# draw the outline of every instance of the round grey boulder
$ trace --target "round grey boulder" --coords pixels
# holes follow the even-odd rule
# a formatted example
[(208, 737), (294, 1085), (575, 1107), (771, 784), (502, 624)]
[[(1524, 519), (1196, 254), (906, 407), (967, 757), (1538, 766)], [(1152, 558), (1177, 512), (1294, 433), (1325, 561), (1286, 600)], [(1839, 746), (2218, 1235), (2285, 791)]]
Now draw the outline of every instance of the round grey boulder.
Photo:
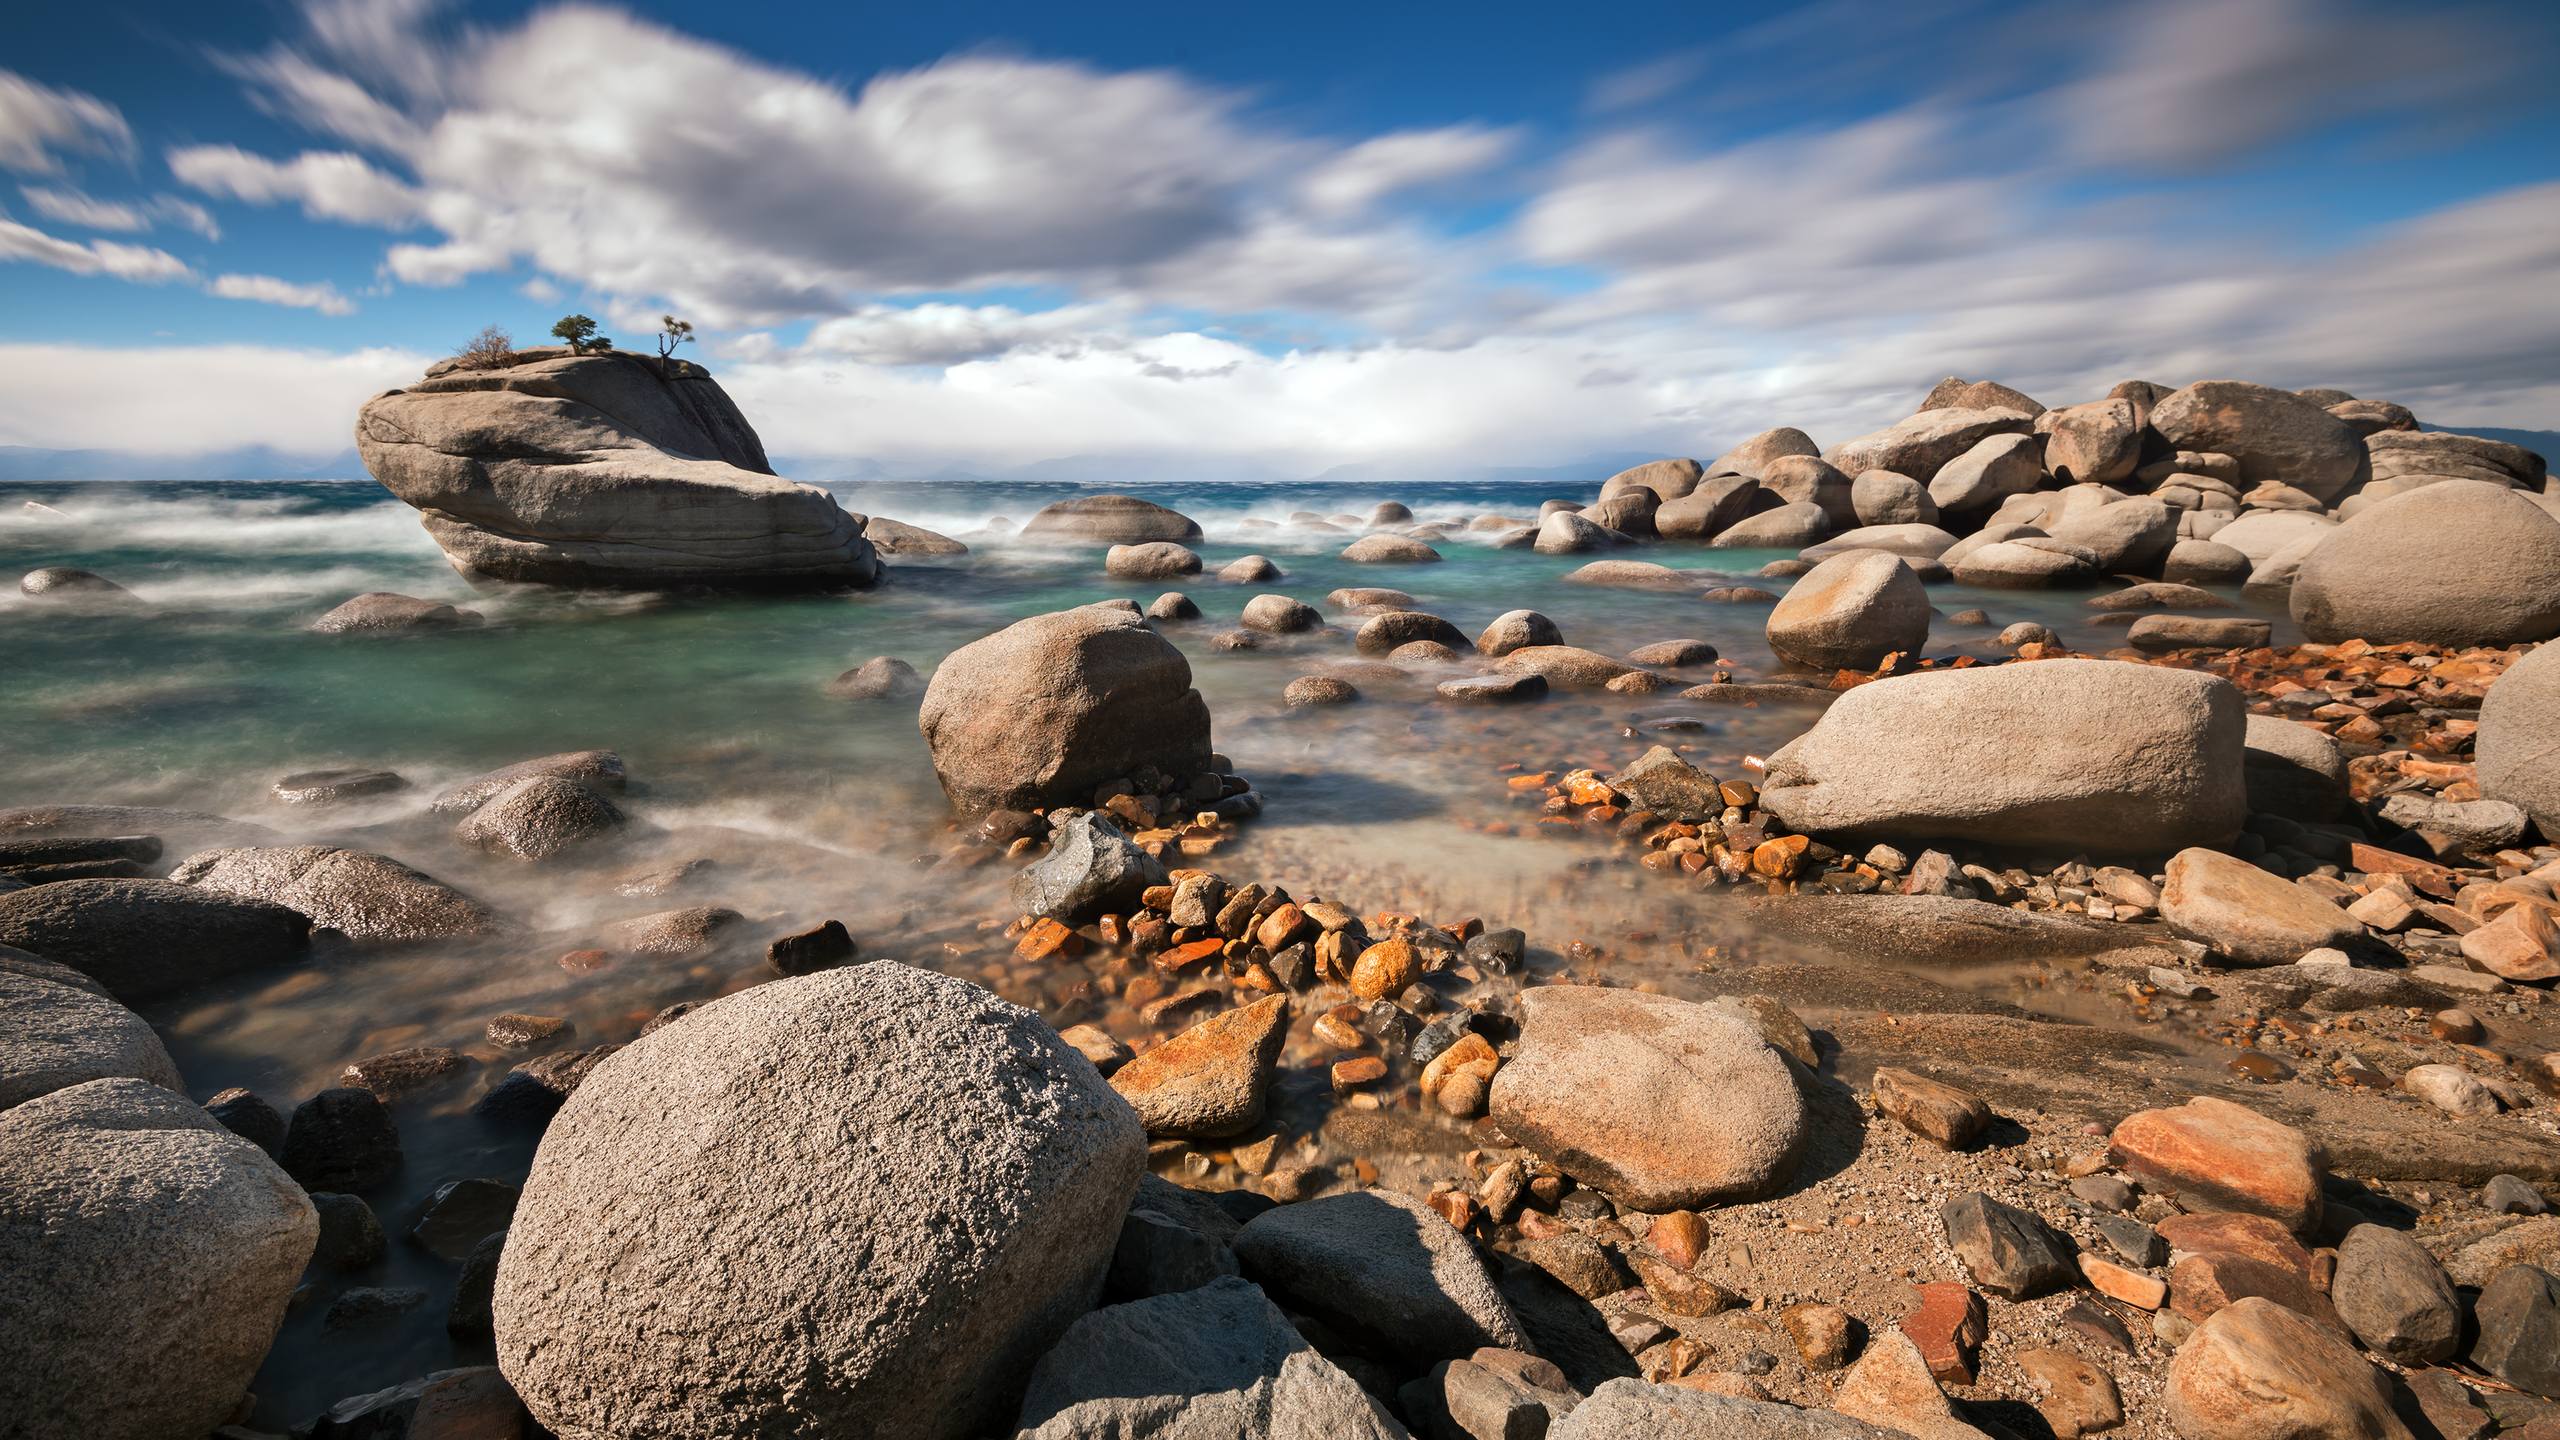
[(1276, 583), (1284, 578), (1282, 570), (1266, 556), (1252, 553), (1230, 562), (1218, 571), (1218, 578), (1231, 583), (1260, 584)]
[(1922, 673), (1863, 684), (1841, 695), (1809, 731), (1770, 755), (1762, 791), (1763, 806), (1798, 832), (1867, 840), (1956, 839), (1994, 845), (2141, 854), (2228, 841), (2245, 819), (2244, 705), (2239, 691), (2224, 680), (2196, 672), (2123, 662), (2059, 660)]
[(2560, 520), (2507, 487), (2471, 480), (2446, 480), (2371, 505), (2328, 534), (2303, 558), (2291, 592), (2291, 614), (2314, 641), (2420, 642), (2448, 646), (2505, 646), (2560, 637)]
[(1201, 558), (1186, 546), (1168, 540), (1133, 544), (1114, 544), (1106, 552), (1105, 571), (1111, 578), (1148, 580), (1170, 579), (1201, 573)]
[(2098, 505), (2061, 519), (2047, 527), (2051, 539), (2091, 551), (2101, 572), (2155, 574), (2177, 539), (2177, 512), (2154, 497), (2135, 497)]
[(370, 592), (352, 597), (309, 623), (310, 631), (328, 634), (394, 633), (448, 630), (479, 624), (483, 617), (477, 612), (447, 604), (390, 592)]
[(1187, 542), (1202, 539), (1203, 532), (1194, 520), (1170, 509), (1136, 497), (1108, 494), (1057, 501), (1037, 512), (1022, 528), (1021, 537), (1033, 541), (1134, 544), (1156, 541)]
[(1432, 641), (1455, 648), (1466, 646), (1469, 642), (1455, 626), (1440, 617), (1419, 611), (1389, 611), (1368, 617), (1355, 634), (1355, 648), (1362, 654), (1387, 654), (1415, 641)]
[(1768, 1193), (1791, 1175), (1806, 1135), (1805, 1104), (1785, 1061), (1753, 1024), (1726, 1011), (1658, 995), (1592, 986), (1547, 986), (1520, 992), (1522, 1030), (1516, 1054), (1496, 1072), (1489, 1096), (1491, 1118), (1504, 1134), (1625, 1206), (1655, 1212)]
[(1926, 643), (1931, 612), (1924, 587), (1898, 556), (1872, 551), (1833, 556), (1799, 578), (1772, 610), (1765, 628), (1771, 650), (1788, 663), (1811, 669), (1873, 669), (1892, 653), (1914, 653)]
[(1340, 558), (1355, 563), (1431, 563), (1443, 559), (1429, 544), (1409, 537), (1388, 533), (1377, 533), (1360, 538), (1340, 552)]
[(2322, 503), (2334, 503), (2370, 478), (2368, 450), (2356, 429), (2316, 404), (2289, 392), (2246, 382), (2209, 379), (2186, 387), (2160, 400), (2151, 410), (2150, 425), (2173, 449), (2224, 454), (2237, 459), (2243, 489), (2269, 480), (2298, 488)]
[(2115, 398), (2049, 411), (2038, 420), (2046, 435), (2044, 465), (2060, 482), (2113, 484), (2132, 476), (2142, 452), (2142, 424), (2128, 399)]
[(472, 812), (456, 825), (455, 838), (472, 848), (529, 862), (548, 861), (598, 843), (627, 823), (622, 810), (600, 792), (579, 781), (553, 775), (538, 775), (515, 781)]
[(1561, 632), (1550, 618), (1537, 611), (1524, 609), (1505, 612), (1487, 626), (1476, 641), (1476, 650), (1488, 656), (1500, 657), (1529, 646), (1557, 646), (1563, 643)]
[(303, 913), (315, 925), (360, 943), (389, 944), (481, 935), (498, 929), (498, 917), (481, 903), (397, 861), (378, 854), (329, 846), (225, 848), (194, 854), (171, 871), (170, 880), (226, 894), (268, 901)]
[(1851, 487), (1851, 501), (1858, 526), (1911, 525), (1936, 525), (1940, 512), (1927, 487), (1907, 476), (1884, 470), (1871, 470), (1854, 477)]
[(782, 1434), (953, 1437), (988, 1434), (1011, 1417), (1026, 1376), (1096, 1300), (1144, 1164), (1145, 1140), (1134, 1113), (1040, 1017), (949, 976), (878, 962), (767, 984), (711, 1003), (623, 1048), (593, 1068), (550, 1124), (516, 1208), (499, 1264), (493, 1310), (500, 1369), (538, 1421), (566, 1440), (666, 1434), (733, 1440)]
[(1526, 1333), (1469, 1240), (1436, 1211), (1416, 1200), (1383, 1190), (1365, 1190), (1276, 1207), (1249, 1220), (1232, 1243), (1245, 1272), (1289, 1306), (1316, 1315), (1416, 1367), (1469, 1354), (1481, 1346), (1527, 1349)]
[(2174, 544), (2163, 562), (2161, 571), (2163, 580), (2193, 584), (2227, 584), (2246, 580), (2254, 564), (2245, 552), (2214, 539), (2182, 538)]
[(2041, 445), (2034, 435), (2010, 432), (1987, 435), (1939, 468), (1926, 487), (1933, 503), (1942, 514), (1976, 514), (2010, 497), (2035, 491), (2045, 479)]
[(1322, 615), (1313, 607), (1286, 595), (1267, 593), (1253, 597), (1243, 608), (1240, 622), (1247, 628), (1273, 634), (1293, 634), (1322, 628)]
[(126, 1004), (142, 1004), (233, 973), (298, 960), (307, 951), (310, 919), (284, 905), (153, 879), (76, 879), (0, 894), (0, 946), (10, 946), (82, 972)]
[(0, 1367), (0, 1412), (15, 1433), (100, 1440), (153, 1440), (209, 1434), (232, 1418), (273, 1341), (318, 1236), (317, 1215), (305, 1194), (259, 1147), (233, 1134), (184, 1097), (142, 1080), (115, 1077), (63, 1088), (0, 1113), (0, 1344), (11, 1359)]
[(925, 682), (912, 665), (899, 657), (875, 656), (859, 666), (841, 673), (825, 687), (825, 693), (834, 699), (869, 700), (899, 698), (921, 694)]
[(936, 669), (918, 716), (937, 776), (954, 806), (967, 813), (1090, 802), (1095, 786), (1147, 766), (1182, 777), (1204, 770), (1210, 757), (1210, 716), (1181, 651), (1130, 611), (1083, 608), (1030, 617), (955, 651)]
[(963, 542), (924, 528), (878, 515), (868, 516), (863, 529), (863, 536), (879, 554), (904, 559), (950, 558), (968, 554), (968, 546)]
[(2547, 841), (2560, 841), (2560, 644), (2544, 644), (2513, 665), (2491, 685), (2481, 706), (2474, 746), (2477, 779), (2484, 796), (2515, 805), (2530, 817)]
[(30, 958), (0, 972), (0, 1111), (42, 1095), (97, 1079), (120, 1077), (140, 1080), (178, 1092), (184, 1087), (179, 1073), (153, 1028), (126, 1007), (99, 992), (76, 971)]
[(2244, 767), (2250, 810), (2300, 821), (2329, 822), (2342, 815), (2350, 799), (2347, 759), (2334, 740), (2311, 726), (2278, 716), (2251, 714), (2246, 718)]
[(1573, 554), (1608, 548), (1620, 543), (1620, 537), (1600, 523), (1577, 512), (1559, 511), (1546, 515), (1540, 523), (1532, 547), (1539, 554)]
[(1708, 543), (1713, 548), (1766, 548), (1799, 550), (1822, 539), (1832, 528), (1829, 516), (1820, 505), (1811, 502), (1790, 503), (1753, 514), (1714, 534)]

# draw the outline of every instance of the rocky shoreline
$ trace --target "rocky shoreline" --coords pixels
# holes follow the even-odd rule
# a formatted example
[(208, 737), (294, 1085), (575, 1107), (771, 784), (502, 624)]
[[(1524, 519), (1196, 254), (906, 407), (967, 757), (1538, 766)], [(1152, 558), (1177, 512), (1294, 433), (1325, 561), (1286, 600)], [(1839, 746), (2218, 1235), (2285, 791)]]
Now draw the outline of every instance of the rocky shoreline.
[[(395, 799), (416, 825), (396, 852), (294, 839), (219, 816), (87, 802), (0, 812), (0, 1322), (15, 1356), (0, 1402), (28, 1435), (256, 1437), (249, 1389), (289, 1316), (350, 1336), (397, 1314), (443, 1313), (455, 1363), (296, 1421), (308, 1436), (1135, 1435), (2468, 1437), (2560, 1431), (2560, 724), (2560, 509), (2540, 457), (2339, 393), (2132, 383), (2053, 411), (2004, 385), (1947, 380), (1904, 422), (1832, 447), (1774, 429), (1711, 461), (1659, 460), (1529, 516), (1421, 523), (1403, 505), (1271, 524), (1356, 566), (1428, 566), (1454, 544), (1587, 559), (1561, 582), (1673, 594), (1764, 618), (1765, 656), (1683, 637), (1607, 654), (1524, 608), (1469, 634), (1405, 590), (1256, 591), (1214, 637), (1187, 593), (1036, 614), (940, 657), (882, 655), (825, 685), (843, 703), (912, 715), (951, 815), (925, 870), (997, 909), (773, 927), (740, 911), (611, 750), (539, 756), (410, 800), (385, 770), (285, 776), (279, 804)], [(769, 474), (753, 431), (699, 366), (529, 352), (495, 375), (445, 368), (366, 407), (365, 457), (467, 576), (607, 588), (859, 587), (969, 551), (969, 540), (864, 515)], [(1225, 755), (1179, 638), (1282, 662), (1275, 712), (1596, 702), (1588, 733), (1469, 731), (1492, 812), (1472, 833), (1574, 845), (1587, 883), (1625, 886), (1676, 977), (1623, 973), (1633, 936), (1558, 932), (1535, 914), (1407, 914), (1352, 884), (1243, 869), (1274, 802)], [(483, 1045), (408, 1044), (349, 1056), (335, 1086), (305, 1097), (191, 1093), (146, 1012), (214, 986), (441, 944), (491, 945), (571, 976), (650, 966), (659, 1002), (592, 1029), (530, 1010), (490, 1013)], [(1134, 497), (1091, 496), (1044, 509), (1019, 535), (1116, 581), (1285, 588), (1283, 564), (1252, 554), (1209, 573), (1190, 517)], [(524, 1164), (445, 1182), (415, 1214), (376, 1213), (407, 1128), (541, 1137)], [(574, 937), (435, 875), (508, 866), (564, 890), (688, 902)], [(474, 611), (374, 593), (323, 616), (314, 645), (473, 628)], [(140, 613), (113, 579), (51, 566), (21, 584), (43, 606)], [(2078, 627), (1994, 624), (2004, 593), (2099, 585)], [(442, 1290), (370, 1283), (387, 1244), (430, 1256)], [(1787, 717), (1787, 743), (1754, 754), (1713, 720), (1743, 709)], [(1793, 549), (1746, 586), (1687, 557)]]

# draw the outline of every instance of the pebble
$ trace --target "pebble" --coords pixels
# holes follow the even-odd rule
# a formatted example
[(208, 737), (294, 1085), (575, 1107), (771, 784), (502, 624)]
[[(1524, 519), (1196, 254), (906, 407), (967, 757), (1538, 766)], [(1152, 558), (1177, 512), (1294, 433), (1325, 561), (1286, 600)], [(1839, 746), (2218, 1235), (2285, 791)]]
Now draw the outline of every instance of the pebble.
[(1855, 1351), (1862, 1327), (1852, 1314), (1836, 1304), (1809, 1302), (1785, 1307), (1778, 1317), (1808, 1369), (1818, 1372), (1834, 1371), (1847, 1364)]
[(2545, 1214), (2549, 1207), (2544, 1197), (2520, 1177), (2510, 1174), (2500, 1174), (2491, 1178), (2482, 1190), (2481, 1201), (2484, 1208), (2495, 1214), (2534, 1216)]
[(1982, 1098), (1953, 1085), (1897, 1068), (1879, 1068), (1873, 1077), (1872, 1094), (1877, 1109), (1909, 1130), (1943, 1149), (1954, 1150), (1977, 1139), (1987, 1128), (1992, 1114)]

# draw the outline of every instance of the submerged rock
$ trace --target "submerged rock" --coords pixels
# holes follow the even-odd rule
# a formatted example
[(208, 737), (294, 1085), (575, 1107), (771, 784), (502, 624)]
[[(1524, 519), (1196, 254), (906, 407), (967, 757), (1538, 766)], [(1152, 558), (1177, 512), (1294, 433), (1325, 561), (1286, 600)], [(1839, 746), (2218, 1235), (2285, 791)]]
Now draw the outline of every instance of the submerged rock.
[(1860, 685), (1840, 697), (1810, 730), (1770, 756), (1761, 800), (1771, 813), (1800, 832), (1868, 839), (1970, 839), (1990, 844), (2140, 853), (2228, 840), (2246, 816), (2243, 768), (2244, 707), (2238, 690), (2214, 676), (2122, 662), (2066, 660), (1914, 674)]
[(474, 848), (524, 861), (547, 861), (597, 843), (627, 823), (623, 811), (601, 793), (577, 781), (550, 775), (539, 775), (515, 781), (469, 814), (456, 826), (456, 839)]
[(870, 700), (900, 698), (921, 694), (925, 687), (923, 679), (911, 664), (900, 658), (885, 655), (872, 657), (859, 666), (841, 673), (824, 688), (831, 698), (853, 700)]
[(347, 600), (311, 622), (308, 628), (318, 633), (343, 634), (452, 630), (479, 624), (484, 619), (478, 612), (458, 608), (452, 605), (390, 592), (368, 592)]
[(1141, 850), (1109, 820), (1091, 811), (1065, 819), (1054, 819), (1049, 848), (1037, 861), (1015, 874), (1010, 895), (1021, 913), (1077, 923), (1106, 908), (1132, 908), (1144, 889), (1169, 882), (1164, 865)]
[(1786, 1063), (1751, 1024), (1727, 1012), (1658, 995), (1586, 986), (1529, 988), (1519, 996), (1523, 1028), (1517, 1053), (1495, 1074), (1489, 1112), (1502, 1131), (1574, 1176), (1638, 1210), (1661, 1211), (1765, 1193), (1791, 1173), (1805, 1136), (1804, 1104)]
[(1150, 580), (1170, 579), (1199, 574), (1203, 568), (1201, 558), (1186, 546), (1169, 540), (1131, 544), (1114, 544), (1105, 554), (1105, 573), (1113, 578)]
[(26, 573), (19, 581), (20, 593), (29, 597), (53, 602), (105, 606), (137, 605), (141, 603), (128, 589), (91, 571), (72, 567), (44, 567)]
[(287, 906), (309, 917), (314, 925), (364, 943), (396, 943), (487, 934), (499, 926), (496, 915), (478, 902), (386, 856), (329, 846), (219, 849), (193, 855), (170, 871), (171, 881)]
[(56, 882), (0, 895), (0, 946), (12, 946), (82, 972), (126, 1004), (142, 1004), (239, 971), (298, 960), (307, 950), (311, 921), (297, 910), (262, 900), (208, 892), (192, 886), (150, 879), (85, 879)]
[(511, 365), (483, 370), (443, 361), (418, 383), (375, 396), (357, 418), (357, 446), (367, 468), (392, 493), (413, 507), (455, 568), (470, 578), (579, 586), (865, 586), (877, 580), (880, 564), (858, 518), (845, 512), (825, 490), (776, 478), (752, 427), (705, 369), (687, 362), (614, 352), (576, 356), (548, 348), (520, 353)]
[(919, 719), (937, 776), (955, 807), (967, 813), (1090, 801), (1096, 786), (1146, 766), (1183, 778), (1206, 768), (1210, 758), (1210, 716), (1181, 651), (1131, 613), (1085, 608), (1031, 617), (956, 650), (942, 662), (926, 691)]
[(627, 787), (627, 773), (621, 757), (613, 750), (593, 749), (542, 756), (499, 768), (453, 786), (440, 793), (429, 807), (436, 813), (459, 814), (476, 810), (497, 794), (524, 779), (546, 776), (577, 781), (594, 789), (619, 793)]
[(285, 1316), (286, 1305), (317, 1243), (317, 1215), (303, 1192), (256, 1146), (226, 1130), (186, 1098), (135, 1079), (102, 1079), (62, 1089), (0, 1113), (0, 1344), (11, 1359), (0, 1367), (0, 1412), (28, 1434), (123, 1440), (207, 1435), (234, 1417)]
[(1024, 539), (1109, 544), (1140, 544), (1159, 541), (1184, 542), (1200, 540), (1204, 533), (1195, 521), (1175, 511), (1149, 501), (1125, 495), (1108, 494), (1059, 500), (1041, 509), (1021, 528)]
[(1357, 540), (1340, 552), (1340, 558), (1356, 563), (1427, 563), (1441, 561), (1441, 555), (1429, 545), (1419, 540), (1395, 534), (1376, 533)]
[(1144, 1135), (1125, 1103), (1038, 1017), (956, 979), (882, 962), (764, 985), (708, 1004), (598, 1064), (551, 1123), (515, 1211), (499, 1266), (494, 1317), (500, 1365), (537, 1420), (571, 1440), (658, 1432), (743, 1439), (774, 1434), (981, 1435), (1011, 1416), (1022, 1379), (1095, 1300), (1143, 1165)]

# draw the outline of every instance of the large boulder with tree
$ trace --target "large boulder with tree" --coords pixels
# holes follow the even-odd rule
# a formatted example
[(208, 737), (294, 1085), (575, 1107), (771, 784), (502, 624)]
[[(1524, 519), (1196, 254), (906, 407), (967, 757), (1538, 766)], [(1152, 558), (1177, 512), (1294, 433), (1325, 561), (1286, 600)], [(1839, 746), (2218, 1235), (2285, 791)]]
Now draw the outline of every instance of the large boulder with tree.
[(845, 512), (825, 490), (776, 478), (754, 429), (707, 371), (687, 361), (592, 349), (583, 353), (554, 346), (511, 353), (499, 347), (438, 363), (417, 383), (380, 394), (364, 405), (355, 428), (358, 452), (375, 479), (419, 511), (424, 525), (458, 571), (472, 579), (592, 587), (651, 588), (684, 585), (763, 588), (868, 586), (880, 575), (875, 549), (863, 536), (864, 517)]

